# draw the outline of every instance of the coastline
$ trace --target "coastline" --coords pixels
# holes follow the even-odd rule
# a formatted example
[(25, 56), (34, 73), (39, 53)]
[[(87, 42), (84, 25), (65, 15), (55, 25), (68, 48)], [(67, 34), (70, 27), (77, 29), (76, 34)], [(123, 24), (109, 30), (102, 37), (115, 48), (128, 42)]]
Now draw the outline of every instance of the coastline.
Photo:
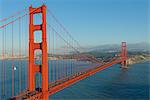
[(141, 55), (138, 55), (130, 57), (127, 59), (127, 65), (132, 65), (133, 64), (145, 62), (150, 61), (150, 56), (149, 55), (145, 56)]

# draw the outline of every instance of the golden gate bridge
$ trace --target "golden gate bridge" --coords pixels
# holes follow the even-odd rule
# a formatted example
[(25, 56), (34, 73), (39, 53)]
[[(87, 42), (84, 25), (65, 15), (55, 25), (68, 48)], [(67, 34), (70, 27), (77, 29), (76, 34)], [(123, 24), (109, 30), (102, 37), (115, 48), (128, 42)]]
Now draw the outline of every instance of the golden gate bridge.
[(122, 42), (120, 54), (118, 54), (112, 58), (106, 61), (102, 60), (99, 60), (92, 55), (80, 52), (81, 47), (79, 43), (75, 40), (67, 30), (57, 19), (49, 9), (48, 9), (44, 3), (41, 7), (34, 8), (31, 6), (27, 9), (22, 10), (18, 12), (7, 18), (0, 20), (1, 24), (0, 29), (0, 36), (1, 40), (0, 45), (1, 50), (0, 58), (1, 78), (0, 82), (1, 86), (1, 99), (7, 99), (9, 98), (14, 100), (21, 99), (25, 99), (34, 100), (39, 99), (48, 100), (49, 96), (83, 79), (109, 67), (115, 64), (121, 64), (122, 68), (126, 68), (127, 53), (126, 46), (126, 42)]

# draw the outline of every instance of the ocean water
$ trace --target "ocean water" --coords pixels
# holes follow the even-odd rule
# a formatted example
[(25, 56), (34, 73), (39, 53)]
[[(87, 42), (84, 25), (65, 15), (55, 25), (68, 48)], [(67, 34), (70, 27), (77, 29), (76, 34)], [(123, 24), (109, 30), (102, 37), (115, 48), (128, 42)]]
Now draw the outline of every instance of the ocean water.
[[(14, 64), (16, 70), (14, 70), (14, 96), (18, 94), (27, 89), (28, 85), (28, 72), (27, 68), (28, 65), (27, 60), (21, 60), (15, 59), (14, 61), (7, 59), (5, 60), (0, 60), (0, 100), (5, 100), (11, 97), (12, 97), (12, 64)], [(89, 62), (78, 61), (64, 60), (55, 61), (57, 60), (49, 60), (48, 64), (49, 66), (49, 83), (67, 76), (69, 76), (75, 73), (79, 72), (88, 68), (92, 68), (96, 66), (98, 64), (94, 64)], [(36, 79), (35, 83), (36, 87), (41, 87), (41, 80), (42, 82), (41, 74), (37, 73), (36, 75), (35, 73), (35, 79)], [(40, 60), (38, 60), (34, 63), (39, 64), (41, 63)]]
[(144, 62), (132, 65), (127, 69), (122, 69), (121, 70), (120, 65), (114, 65), (111, 67), (99, 72), (94, 75), (87, 78), (71, 86), (64, 89), (49, 97), (50, 100), (149, 100), (149, 91), (150, 87), (149, 80), (150, 62), (146, 61), (148, 62)]
[[(121, 69), (119, 64), (114, 65), (89, 77), (66, 88), (49, 97), (50, 100), (112, 100), (110, 99), (117, 100), (123, 99), (126, 100), (149, 100), (149, 86), (150, 88), (149, 81), (149, 71), (150, 65), (149, 67), (150, 62), (146, 61), (148, 62), (144, 62), (132, 65), (127, 69)], [(13, 61), (7, 60), (6, 60), (4, 64), (5, 64), (5, 68), (6, 72), (4, 73), (2, 70), (2, 61), (0, 61), (0, 100), (5, 100), (12, 96), (11, 92), (12, 86), (11, 74), (12, 70), (11, 66), (12, 62)], [(27, 86), (27, 65), (28, 65), (27, 61), (23, 60), (21, 61), (15, 60), (14, 63), (17, 70), (15, 72), (15, 88), (14, 86), (15, 91), (15, 95), (21, 91), (23, 91)], [(74, 66), (79, 70), (79, 68), (83, 69), (89, 67), (89, 68), (95, 66), (95, 65), (87, 63), (81, 62), (74, 62)], [(55, 67), (60, 65), (64, 65), (66, 70), (69, 66), (70, 61), (60, 61), (56, 63), (55, 61), (49, 61), (49, 65)], [(55, 76), (54, 72), (55, 68), (51, 69), (49, 66), (49, 72), (52, 74), (49, 74), (49, 82), (53, 81), (51, 76)], [(22, 70), (21, 79), (21, 88), (19, 85), (19, 66)], [(3, 83), (2, 75), (5, 74), (5, 83)], [(63, 74), (62, 72), (60, 76), (63, 76), (64, 72)], [(5, 91), (3, 91), (3, 86), (5, 89)], [(62, 70), (64, 69), (59, 69)]]

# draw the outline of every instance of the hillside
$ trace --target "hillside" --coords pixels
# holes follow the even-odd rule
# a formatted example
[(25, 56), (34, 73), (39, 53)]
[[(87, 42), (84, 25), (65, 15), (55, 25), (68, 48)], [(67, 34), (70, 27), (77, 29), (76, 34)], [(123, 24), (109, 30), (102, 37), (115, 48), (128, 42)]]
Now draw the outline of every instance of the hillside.
[(146, 60), (150, 61), (150, 54), (139, 54), (141, 55), (136, 55), (128, 57), (127, 64), (129, 65), (137, 63), (144, 61), (148, 61)]

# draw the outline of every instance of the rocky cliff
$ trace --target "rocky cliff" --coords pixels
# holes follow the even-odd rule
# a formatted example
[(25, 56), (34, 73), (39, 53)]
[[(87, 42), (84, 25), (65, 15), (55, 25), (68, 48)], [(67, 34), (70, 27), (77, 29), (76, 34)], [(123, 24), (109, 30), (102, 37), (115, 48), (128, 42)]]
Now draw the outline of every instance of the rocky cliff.
[(128, 57), (127, 64), (128, 65), (134, 64), (137, 63), (148, 60), (150, 61), (150, 54), (145, 54), (141, 55), (136, 55)]

